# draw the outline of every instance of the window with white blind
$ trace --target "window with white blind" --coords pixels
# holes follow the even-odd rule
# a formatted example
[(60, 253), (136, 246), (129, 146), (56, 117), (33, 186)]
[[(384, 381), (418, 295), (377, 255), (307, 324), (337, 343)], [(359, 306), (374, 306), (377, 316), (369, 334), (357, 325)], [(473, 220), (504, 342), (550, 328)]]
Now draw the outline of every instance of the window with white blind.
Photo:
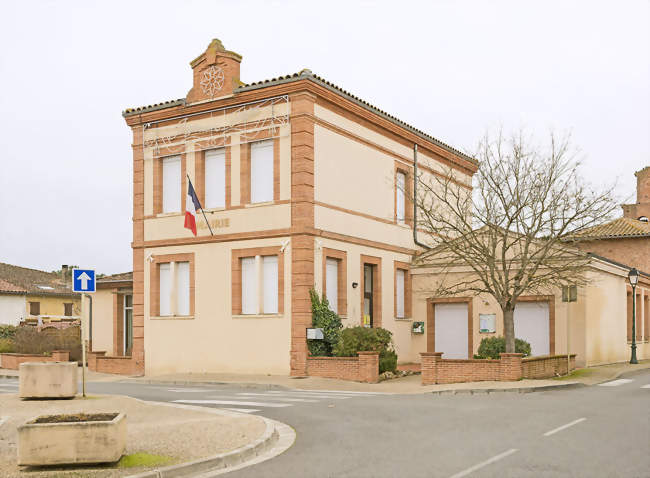
[(401, 269), (397, 269), (396, 274), (396, 314), (397, 318), (405, 318), (405, 271)]
[(330, 258), (326, 258), (326, 279), (325, 277), (326, 284), (325, 291), (326, 289), (326, 297), (333, 312), (338, 313), (338, 286), (339, 264), (339, 260)]
[(274, 176), (273, 165), (274, 161), (273, 154), (273, 140), (251, 143), (250, 156), (250, 199), (251, 203), (256, 203), (272, 201), (274, 194)]
[(402, 172), (398, 171), (396, 175), (396, 218), (398, 222), (403, 223), (405, 220), (405, 208), (406, 204), (405, 199), (406, 175)]
[(242, 307), (241, 313), (246, 315), (263, 314), (277, 314), (279, 311), (279, 291), (278, 287), (279, 271), (278, 255), (267, 256), (241, 257), (241, 281), (242, 287), (241, 291), (242, 295), (241, 299)]
[(209, 209), (212, 208), (224, 208), (226, 201), (226, 158), (224, 149), (210, 150), (205, 152), (204, 165), (205, 171), (204, 175), (205, 179), (205, 192), (204, 207)]
[(257, 301), (257, 285), (258, 283), (256, 269), (256, 262), (255, 257), (247, 257), (241, 259), (242, 289), (242, 314), (258, 314)]
[(160, 316), (168, 316), (172, 315), (171, 299), (172, 289), (173, 287), (171, 269), (171, 263), (161, 263), (159, 266), (159, 312)]
[(190, 262), (169, 262), (169, 263), (159, 263), (159, 316), (190, 316)]
[(177, 156), (162, 159), (162, 213), (181, 212), (181, 158)]

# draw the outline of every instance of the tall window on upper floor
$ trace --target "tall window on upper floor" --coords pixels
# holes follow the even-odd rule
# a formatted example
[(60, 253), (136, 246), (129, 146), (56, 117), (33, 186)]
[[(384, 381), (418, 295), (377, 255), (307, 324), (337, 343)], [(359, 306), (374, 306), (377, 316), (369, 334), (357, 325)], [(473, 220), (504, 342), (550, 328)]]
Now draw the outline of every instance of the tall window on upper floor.
[(181, 212), (181, 158), (177, 156), (162, 159), (162, 213)]
[(405, 223), (406, 213), (406, 176), (404, 172), (398, 171), (396, 174), (396, 218), (397, 222), (401, 223)]
[(339, 286), (338, 282), (339, 278), (339, 266), (340, 260), (328, 257), (326, 260), (326, 265), (325, 269), (326, 271), (325, 284), (326, 297), (332, 311), (338, 314), (338, 294)]
[(226, 160), (225, 149), (210, 150), (205, 152), (205, 194), (204, 207), (209, 209), (216, 208), (224, 208), (226, 203)]
[(250, 157), (250, 179), (251, 183), (250, 188), (250, 199), (251, 203), (256, 203), (272, 201), (274, 196), (274, 173), (273, 166), (274, 160), (273, 155), (274, 149), (272, 140), (256, 142), (251, 144)]
[(260, 256), (244, 257), (240, 258), (241, 264), (241, 313), (250, 315), (259, 314), (277, 314), (279, 310), (279, 287), (278, 289), (279, 268), (278, 255), (272, 255), (270, 256)]

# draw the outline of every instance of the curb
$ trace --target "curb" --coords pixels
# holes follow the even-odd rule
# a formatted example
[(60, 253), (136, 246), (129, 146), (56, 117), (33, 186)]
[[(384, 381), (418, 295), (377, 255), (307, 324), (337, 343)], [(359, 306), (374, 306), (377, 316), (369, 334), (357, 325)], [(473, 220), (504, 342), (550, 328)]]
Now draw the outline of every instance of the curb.
[(582, 388), (587, 386), (586, 384), (578, 382), (574, 383), (553, 385), (548, 385), (536, 387), (527, 387), (504, 389), (468, 389), (446, 390), (427, 392), (436, 395), (450, 395), (467, 394), (471, 395), (478, 394), (488, 394), (495, 393), (499, 394), (508, 393), (530, 393), (557, 390), (564, 390)]
[[(231, 451), (204, 458), (183, 463), (155, 469), (134, 475), (130, 475), (125, 478), (166, 478), (192, 476), (205, 473), (218, 474), (228, 472), (254, 464), (273, 457), (285, 451), (292, 445), (295, 439), (295, 433), (288, 425), (260, 416), (266, 424), (266, 429), (262, 436), (250, 444)], [(249, 416), (241, 413), (193, 406), (172, 404), (164, 402), (151, 402), (145, 401), (146, 403), (200, 411), (222, 415), (239, 416)], [(276, 454), (271, 454), (277, 443), (283, 446)]]

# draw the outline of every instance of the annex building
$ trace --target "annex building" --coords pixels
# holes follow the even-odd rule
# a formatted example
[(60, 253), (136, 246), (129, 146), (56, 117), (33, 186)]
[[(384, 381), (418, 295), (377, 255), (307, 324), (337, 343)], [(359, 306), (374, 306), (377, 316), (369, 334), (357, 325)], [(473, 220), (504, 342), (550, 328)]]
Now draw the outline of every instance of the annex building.
[[(412, 333), (412, 291), (409, 264), (417, 248), (413, 239), (412, 205), (408, 201), (415, 145), (418, 149), (418, 167), (422, 174), (442, 174), (451, 169), (455, 179), (471, 191), (471, 179), (478, 166), (473, 159), (346, 92), (308, 70), (283, 77), (251, 83), (240, 81), (240, 56), (213, 39), (206, 51), (191, 62), (193, 85), (185, 98), (123, 111), (123, 116), (133, 135), (133, 245), (132, 331), (115, 331), (110, 349), (125, 352), (123, 336), (129, 337), (129, 353), (121, 362), (130, 371), (151, 374), (182, 372), (237, 372), (305, 375), (307, 364), (306, 329), (311, 326), (310, 287), (325, 294), (345, 325), (381, 326), (393, 332), (400, 362), (419, 362), (419, 353), (426, 350), (426, 335)], [(193, 184), (213, 233), (199, 215), (197, 237), (183, 227), (189, 178)]]

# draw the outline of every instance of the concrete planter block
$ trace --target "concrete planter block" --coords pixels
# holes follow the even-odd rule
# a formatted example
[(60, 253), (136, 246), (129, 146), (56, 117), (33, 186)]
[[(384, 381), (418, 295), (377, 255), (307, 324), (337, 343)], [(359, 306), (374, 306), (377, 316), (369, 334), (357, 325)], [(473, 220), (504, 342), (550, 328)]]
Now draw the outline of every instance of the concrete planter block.
[(21, 363), (19, 369), (19, 396), (22, 398), (73, 398), (77, 393), (77, 372), (78, 366), (76, 362), (34, 362), (30, 363)]
[(122, 413), (111, 413), (115, 417), (109, 420), (49, 423), (35, 423), (49, 416), (37, 417), (18, 427), (18, 465), (25, 466), (38, 466), (74, 464), (112, 463), (119, 460), (124, 453), (126, 444), (126, 415)]

